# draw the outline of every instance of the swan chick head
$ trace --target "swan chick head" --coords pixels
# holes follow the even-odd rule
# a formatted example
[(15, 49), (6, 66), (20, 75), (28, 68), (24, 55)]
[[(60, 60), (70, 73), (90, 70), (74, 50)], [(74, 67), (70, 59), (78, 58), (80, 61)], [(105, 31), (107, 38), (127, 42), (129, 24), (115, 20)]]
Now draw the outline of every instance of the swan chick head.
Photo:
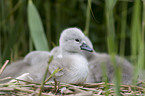
[(93, 52), (93, 49), (89, 47), (86, 43), (86, 38), (82, 31), (80, 29), (76, 28), (68, 28), (64, 30), (63, 30), (62, 34), (61, 34), (59, 42), (61, 50), (63, 51), (61, 52), (74, 53), (78, 53), (82, 54), (83, 52), (79, 50), (84, 50), (89, 52)]

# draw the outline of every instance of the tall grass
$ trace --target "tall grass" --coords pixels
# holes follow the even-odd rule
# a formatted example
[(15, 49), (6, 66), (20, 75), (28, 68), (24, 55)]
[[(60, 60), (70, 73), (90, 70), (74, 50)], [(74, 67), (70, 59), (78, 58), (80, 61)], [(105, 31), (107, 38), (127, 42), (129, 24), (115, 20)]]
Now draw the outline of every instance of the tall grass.
[(122, 4), (122, 8), (121, 21), (121, 33), (120, 37), (121, 35), (120, 46), (120, 55), (123, 56), (124, 56), (125, 50), (125, 43), (126, 39), (125, 41), (126, 37), (127, 25), (127, 10), (128, 2), (123, 2)]
[[(24, 26), (23, 25), (24, 22), (22, 18), (24, 17), (23, 11), (22, 11), (24, 7), (25, 1), (21, 1), (21, 3), (17, 2), (16, 5), (20, 8), (14, 7), (13, 9), (11, 5), (12, 1), (6, 1), (5, 0), (4, 5), (8, 7), (7, 8), (3, 8), (4, 13), (3, 11), (3, 13), (5, 17), (2, 20), (1, 24), (0, 25), (1, 25), (2, 39), (3, 37), (2, 42), (2, 60), (9, 59), (10, 59), (11, 54), (9, 53), (15, 53), (17, 49), (16, 48), (15, 46), (20, 46), (21, 38), (22, 34), (20, 33), (26, 30), (22, 30)], [(16, 11), (17, 9), (17, 13), (18, 15), (16, 16), (12, 13)], [(12, 60), (14, 59), (12, 58), (11, 58)], [(16, 55), (18, 54), (13, 54)], [(14, 19), (15, 17), (15, 21)], [(17, 35), (16, 33), (17, 31)], [(23, 47), (22, 48), (23, 50)]]
[(116, 43), (117, 44), (116, 40), (115, 31), (114, 18), (113, 14), (113, 10), (117, 1), (118, 0), (107, 0), (105, 1), (106, 5), (106, 12), (105, 10), (106, 14), (106, 21), (107, 25), (106, 23), (107, 29), (107, 37), (108, 51), (111, 56), (111, 59), (115, 70), (114, 74), (115, 72), (115, 91), (117, 96), (120, 96), (120, 71), (119, 67), (117, 67), (115, 56), (117, 53), (117, 49), (116, 45), (117, 47)]
[[(52, 45), (58, 45), (58, 43), (59, 35), (64, 28), (71, 27), (78, 27), (85, 31), (86, 34), (88, 34), (94, 46), (94, 49), (97, 49), (97, 51), (106, 52), (107, 49), (105, 40), (104, 39), (106, 36), (105, 32), (106, 27), (108, 29), (105, 25), (106, 25), (105, 18), (104, 14), (107, 14), (103, 11), (105, 7), (104, 2), (100, 0), (91, 0), (93, 1), (88, 0), (88, 2), (82, 0), (74, 1), (65, 1), (67, 0), (61, 1), (51, 1), (47, 0), (43, 2), (40, 0), (33, 0), (34, 4), (36, 7), (41, 18), (43, 27), (44, 27), (44, 34), (47, 36), (43, 36), (47, 38), (45, 41), (47, 41), (50, 49), (54, 46)], [(26, 0), (19, 0), (19, 2), (15, 1), (13, 2), (10, 0), (1, 0), (0, 3), (1, 3), (0, 12), (2, 18), (0, 18), (1, 22), (0, 21), (1, 36), (0, 34), (1, 40), (1, 55), (4, 59), (2, 60), (9, 59), (11, 55), (13, 60), (17, 60), (20, 57), (22, 57), (31, 50), (31, 51), (36, 49), (33, 43), (34, 42), (30, 33), (28, 25), (27, 11), (27, 7), (28, 1)], [(132, 15), (132, 8), (133, 2), (123, 1), (117, 1), (119, 6), (115, 6), (115, 10), (120, 10), (122, 2), (126, 2), (130, 5), (132, 5), (125, 9), (128, 11), (127, 18)], [(115, 19), (114, 21), (117, 22), (115, 26), (115, 28), (121, 29), (119, 23), (123, 22), (122, 19), (118, 20), (116, 19), (121, 17), (120, 16), (123, 11), (119, 12), (121, 13), (115, 14), (113, 12)], [(127, 30), (130, 30), (130, 23), (127, 23), (126, 28), (127, 26)], [(118, 37), (120, 33), (119, 34), (117, 30), (117, 34), (115, 37), (117, 42)], [(91, 14), (90, 15), (90, 10), (92, 10), (93, 16), (92, 18), (90, 18)], [(125, 47), (125, 51), (130, 49), (129, 47)], [(129, 38), (128, 35), (130, 35), (128, 32), (126, 38), (130, 39)], [(124, 53), (129, 56), (130, 52)], [(98, 21), (97, 23), (94, 19), (94, 16), (97, 20)], [(130, 22), (131, 21), (127, 19), (126, 22)], [(130, 43), (126, 42), (126, 46)], [(110, 3), (110, 0), (106, 1)], [(121, 33), (124, 32), (123, 30)], [(19, 43), (16, 42), (19, 41)]]
[(142, 40), (141, 38), (142, 42), (142, 68), (144, 68), (145, 70), (145, 61), (144, 57), (145, 59), (145, 54), (144, 55), (143, 53), (145, 53), (145, 4), (145, 0), (143, 0), (143, 4), (142, 17), (142, 23), (141, 21), (142, 25), (142, 35), (141, 33), (142, 37)]
[(144, 40), (142, 39), (141, 32), (141, 8), (140, 4), (141, 6), (141, 2), (140, 0), (136, 0), (134, 6), (134, 10), (132, 18), (131, 33), (131, 55), (132, 63), (135, 65), (134, 78), (133, 82), (135, 83), (137, 79), (139, 72), (143, 66), (144, 65), (142, 61), (143, 61), (144, 57), (143, 59), (144, 50), (143, 47), (144, 43), (143, 45)]
[[(1, 13), (0, 15), (1, 19), (0, 17), (0, 22), (2, 22), (3, 14), (3, 0), (1, 0), (0, 2), (1, 10), (2, 15)], [(1, 43), (2, 37), (1, 39), (2, 32), (0, 32), (0, 58), (1, 60), (2, 58), (2, 51), (1, 47), (2, 49), (2, 43), (1, 45), (2, 41)], [(2, 31), (1, 27), (0, 26), (0, 31)], [(0, 66), (2, 62), (1, 61), (0, 59), (0, 64)]]
[(89, 30), (90, 20), (90, 16), (91, 4), (92, 1), (90, 0), (88, 0), (87, 8), (86, 13), (86, 17), (85, 30), (84, 31), (85, 35), (89, 36), (87, 35), (89, 35)]
[(52, 47), (51, 42), (52, 42), (51, 35), (52, 34), (51, 31), (51, 14), (50, 16), (51, 12), (51, 3), (47, 0), (46, 0), (44, 5), (45, 11), (46, 22), (45, 20), (46, 24), (45, 27), (46, 25), (46, 36), (48, 40), (49, 43), (48, 44), (50, 49)]

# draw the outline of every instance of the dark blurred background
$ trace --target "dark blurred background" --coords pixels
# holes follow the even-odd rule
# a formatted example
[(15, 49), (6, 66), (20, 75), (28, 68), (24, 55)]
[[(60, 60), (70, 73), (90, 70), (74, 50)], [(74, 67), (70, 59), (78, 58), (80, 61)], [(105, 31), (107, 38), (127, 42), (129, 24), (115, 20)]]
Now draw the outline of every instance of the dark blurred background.
[[(91, 3), (91, 7), (88, 3), (88, 0), (33, 0), (33, 2), (37, 9), (42, 21), (49, 48), (50, 51), (53, 47), (58, 45), (59, 36), (63, 29), (70, 27), (77, 27), (81, 29), (83, 31), (85, 31), (86, 26), (87, 10), (88, 5), (89, 7), (90, 14), (89, 23), (89, 29), (88, 34), (86, 34), (90, 39), (92, 41), (94, 48), (97, 52), (104, 52), (108, 53), (107, 40), (106, 41), (107, 36), (106, 11), (106, 4), (105, 0), (92, 0)], [(27, 10), (28, 4), (28, 0), (0, 0), (0, 59), (5, 61), (7, 59), (14, 61), (19, 59), (23, 57), (29, 52), (36, 49), (33, 43), (31, 38), (30, 33), (28, 22), (28, 14)], [(117, 50), (118, 48), (117, 54), (119, 54), (122, 26), (122, 21), (124, 17), (122, 15), (124, 11), (128, 14), (124, 15), (126, 17), (125, 22), (125, 30), (124, 28), (125, 34), (125, 51), (124, 53), (127, 57), (131, 55), (131, 50), (130, 46), (131, 46), (130, 42), (132, 17), (134, 11), (134, 7), (135, 1), (133, 0), (117, 0), (117, 1), (112, 11), (113, 13), (114, 22), (115, 30), (115, 39), (117, 46)], [(141, 13), (139, 20), (142, 21), (143, 6), (143, 2), (141, 0), (140, 2), (140, 15)]]

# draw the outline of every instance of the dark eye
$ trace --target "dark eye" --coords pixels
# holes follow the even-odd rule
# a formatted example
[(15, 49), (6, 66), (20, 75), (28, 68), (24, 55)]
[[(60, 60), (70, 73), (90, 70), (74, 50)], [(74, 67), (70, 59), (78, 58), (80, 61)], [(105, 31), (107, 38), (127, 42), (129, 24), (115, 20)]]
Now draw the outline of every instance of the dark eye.
[(75, 39), (76, 42), (80, 42), (80, 40), (79, 39)]

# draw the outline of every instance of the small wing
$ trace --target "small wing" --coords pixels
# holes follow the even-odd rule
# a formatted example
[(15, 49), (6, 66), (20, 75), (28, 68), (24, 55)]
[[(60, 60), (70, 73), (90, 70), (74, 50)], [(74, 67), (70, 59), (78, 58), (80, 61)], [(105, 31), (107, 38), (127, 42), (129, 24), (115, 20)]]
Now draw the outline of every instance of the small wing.
[(25, 56), (24, 61), (25, 62), (26, 62), (31, 65), (34, 65), (34, 67), (36, 63), (47, 62), (48, 61), (50, 57), (50, 53), (47, 51), (33, 51), (29, 53)]
[(58, 58), (56, 59), (55, 59), (50, 63), (49, 67), (49, 71), (51, 74), (58, 68), (63, 70), (60, 71), (55, 74), (55, 76), (60, 76), (64, 75), (64, 70), (61, 68), (63, 68), (62, 60)]

